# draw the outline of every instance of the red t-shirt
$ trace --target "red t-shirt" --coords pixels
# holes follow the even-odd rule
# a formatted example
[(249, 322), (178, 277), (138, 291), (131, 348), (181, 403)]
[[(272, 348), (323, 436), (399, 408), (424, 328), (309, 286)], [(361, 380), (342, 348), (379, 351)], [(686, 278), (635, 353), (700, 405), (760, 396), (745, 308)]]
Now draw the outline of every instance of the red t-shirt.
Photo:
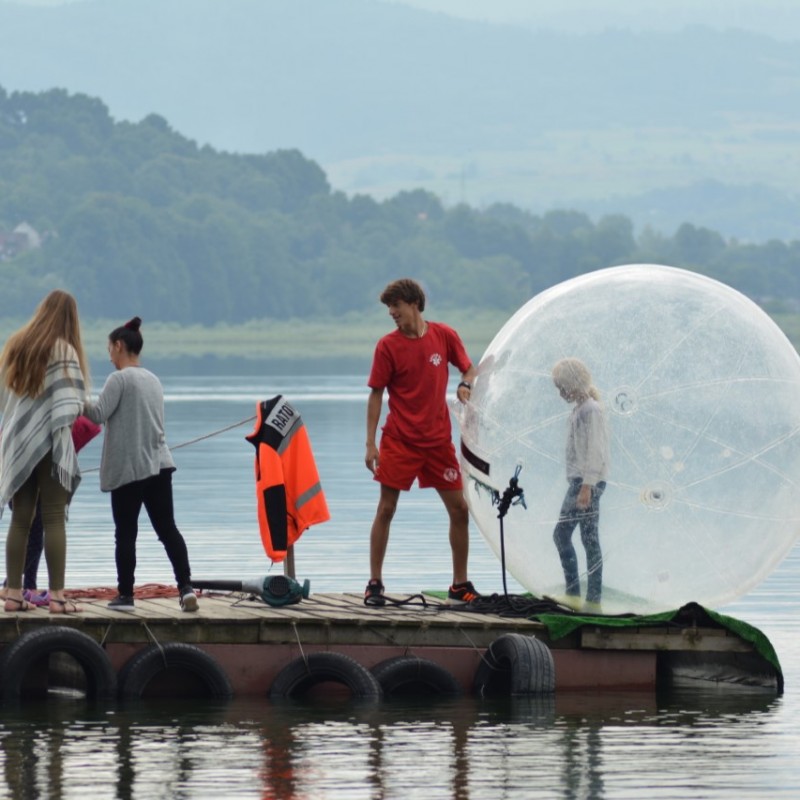
[(451, 426), (446, 397), (450, 363), (463, 373), (469, 369), (471, 362), (460, 338), (454, 329), (442, 323), (429, 322), (425, 335), (420, 338), (409, 338), (397, 330), (381, 338), (376, 345), (368, 386), (373, 389), (387, 389), (389, 412), (382, 432), (419, 447), (436, 446), (451, 440)]

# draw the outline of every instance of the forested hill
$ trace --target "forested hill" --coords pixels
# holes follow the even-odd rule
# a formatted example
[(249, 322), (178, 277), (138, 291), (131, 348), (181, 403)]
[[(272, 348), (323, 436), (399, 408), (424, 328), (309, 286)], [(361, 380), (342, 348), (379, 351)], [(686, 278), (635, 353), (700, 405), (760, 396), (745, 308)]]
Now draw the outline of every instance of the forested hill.
[[(465, 20), (377, 0), (33, 0), (0, 0), (0, 81), (8, 91), (46, 91), (54, 86), (104, 99), (115, 119), (137, 122), (155, 111), (196, 142), (231, 152), (260, 153), (294, 147), (323, 166), (333, 187), (381, 198), (422, 187), (451, 203), (461, 201), (484, 207), (494, 202), (511, 202), (537, 214), (565, 205), (595, 215), (620, 212), (671, 235), (686, 218), (730, 236), (761, 242), (795, 236), (800, 210), (800, 164), (799, 41), (791, 38), (798, 25), (787, 24), (780, 39), (741, 30), (742, 8), (756, 0), (693, 4), (708, 8), (681, 14), (690, 3), (625, 2), (625, 14), (610, 14), (610, 4), (581, 0), (529, 3), (535, 29)], [(548, 29), (547, 21), (581, 5), (581, 17), (604, 22), (586, 35)], [(669, 17), (671, 30), (625, 30), (625, 20)], [(777, 6), (793, 0), (761, 0), (765, 28), (775, 27)], [(716, 29), (678, 22), (713, 18)]]
[[(671, 238), (645, 231), (637, 237), (627, 217), (611, 216), (593, 220), (581, 213), (559, 209), (537, 216), (505, 204), (479, 210), (463, 205), (448, 208), (435, 195), (421, 190), (402, 192), (383, 201), (333, 192), (321, 167), (295, 149), (256, 155), (235, 155), (200, 146), (173, 130), (166, 119), (152, 114), (138, 123), (116, 122), (101, 100), (58, 90), (36, 93), (9, 93), (0, 87), (0, 295), (0, 314), (26, 316), (46, 291), (60, 285), (76, 294), (84, 316), (120, 319), (135, 313), (154, 320), (209, 324), (263, 318), (326, 316), (374, 308), (379, 291), (389, 280), (406, 275), (421, 279), (438, 305), (513, 310), (539, 290), (580, 273), (621, 263), (657, 262), (703, 271), (758, 299), (800, 297), (800, 242), (743, 245), (687, 222)], [(41, 237), (41, 246), (25, 247), (10, 234), (24, 222)]]

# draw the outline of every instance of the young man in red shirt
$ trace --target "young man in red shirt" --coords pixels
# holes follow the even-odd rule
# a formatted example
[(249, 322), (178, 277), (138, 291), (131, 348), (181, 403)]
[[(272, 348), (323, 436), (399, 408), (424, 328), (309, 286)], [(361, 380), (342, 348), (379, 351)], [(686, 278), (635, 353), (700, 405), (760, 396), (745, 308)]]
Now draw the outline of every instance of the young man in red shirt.
[[(467, 575), (469, 517), (458, 461), (452, 441), (450, 417), (446, 399), (450, 363), (463, 374), (456, 393), (460, 402), (467, 402), (476, 372), (456, 331), (445, 324), (424, 321), (425, 296), (421, 287), (409, 278), (390, 283), (380, 296), (396, 325), (396, 330), (380, 339), (376, 347), (368, 384), (371, 390), (367, 410), (366, 465), (380, 484), (380, 498), (370, 537), (370, 579), (365, 590), (365, 604), (385, 605), (382, 570), (390, 529), (400, 492), (409, 490), (417, 478), (420, 488), (436, 488), (449, 515), (449, 533), (453, 564), (453, 582), (448, 591), (450, 604), (466, 604), (479, 596)], [(388, 392), (388, 412), (378, 449), (376, 435), (381, 413), (384, 389)]]

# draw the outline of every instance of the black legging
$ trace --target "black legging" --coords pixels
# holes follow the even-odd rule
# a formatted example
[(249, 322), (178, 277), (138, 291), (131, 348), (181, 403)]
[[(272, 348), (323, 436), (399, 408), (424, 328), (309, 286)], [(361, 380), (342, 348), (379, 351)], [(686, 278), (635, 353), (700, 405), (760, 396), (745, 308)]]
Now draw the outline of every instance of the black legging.
[(599, 501), (606, 485), (603, 481), (592, 487), (590, 506), (585, 509), (578, 509), (576, 504), (579, 491), (583, 483), (581, 477), (571, 480), (563, 502), (558, 522), (555, 528), (553, 536), (560, 558), (566, 582), (566, 594), (574, 596), (580, 596), (580, 585), (577, 555), (571, 540), (575, 527), (580, 524), (581, 540), (586, 552), (588, 579), (586, 601), (600, 603), (602, 591), (602, 553), (599, 540)]
[(44, 545), (44, 532), (41, 508), (41, 503), (37, 502), (36, 510), (29, 534), (23, 578), (23, 589), (34, 591), (37, 590), (38, 570)]
[(111, 492), (112, 513), (115, 525), (115, 554), (118, 578), (118, 589), (120, 596), (133, 596), (136, 561), (136, 542), (138, 531), (138, 518), (143, 504), (154, 529), (165, 550), (172, 565), (178, 588), (190, 585), (191, 573), (185, 541), (174, 521), (172, 486), (172, 469), (166, 468), (155, 476), (121, 486)]

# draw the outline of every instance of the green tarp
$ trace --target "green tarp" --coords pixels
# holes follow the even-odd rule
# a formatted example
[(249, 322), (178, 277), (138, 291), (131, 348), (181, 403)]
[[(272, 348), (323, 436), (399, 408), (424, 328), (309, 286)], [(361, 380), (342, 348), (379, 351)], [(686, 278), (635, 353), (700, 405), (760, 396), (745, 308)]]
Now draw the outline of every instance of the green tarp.
[[(585, 615), (570, 612), (532, 613), (527, 618), (546, 625), (550, 641), (556, 641), (584, 626), (623, 628), (670, 626), (684, 628), (695, 626), (724, 628), (752, 645), (758, 654), (762, 657), (776, 670), (779, 684), (783, 685), (783, 676), (777, 654), (768, 638), (758, 629), (746, 622), (705, 608), (697, 603), (691, 602), (676, 610), (648, 615), (623, 615), (619, 616)], [(480, 605), (466, 610), (474, 612), (498, 613), (489, 602), (483, 610)], [(423, 593), (446, 601), (447, 592), (427, 591)], [(517, 597), (530, 599), (532, 609), (537, 601), (531, 594)]]

